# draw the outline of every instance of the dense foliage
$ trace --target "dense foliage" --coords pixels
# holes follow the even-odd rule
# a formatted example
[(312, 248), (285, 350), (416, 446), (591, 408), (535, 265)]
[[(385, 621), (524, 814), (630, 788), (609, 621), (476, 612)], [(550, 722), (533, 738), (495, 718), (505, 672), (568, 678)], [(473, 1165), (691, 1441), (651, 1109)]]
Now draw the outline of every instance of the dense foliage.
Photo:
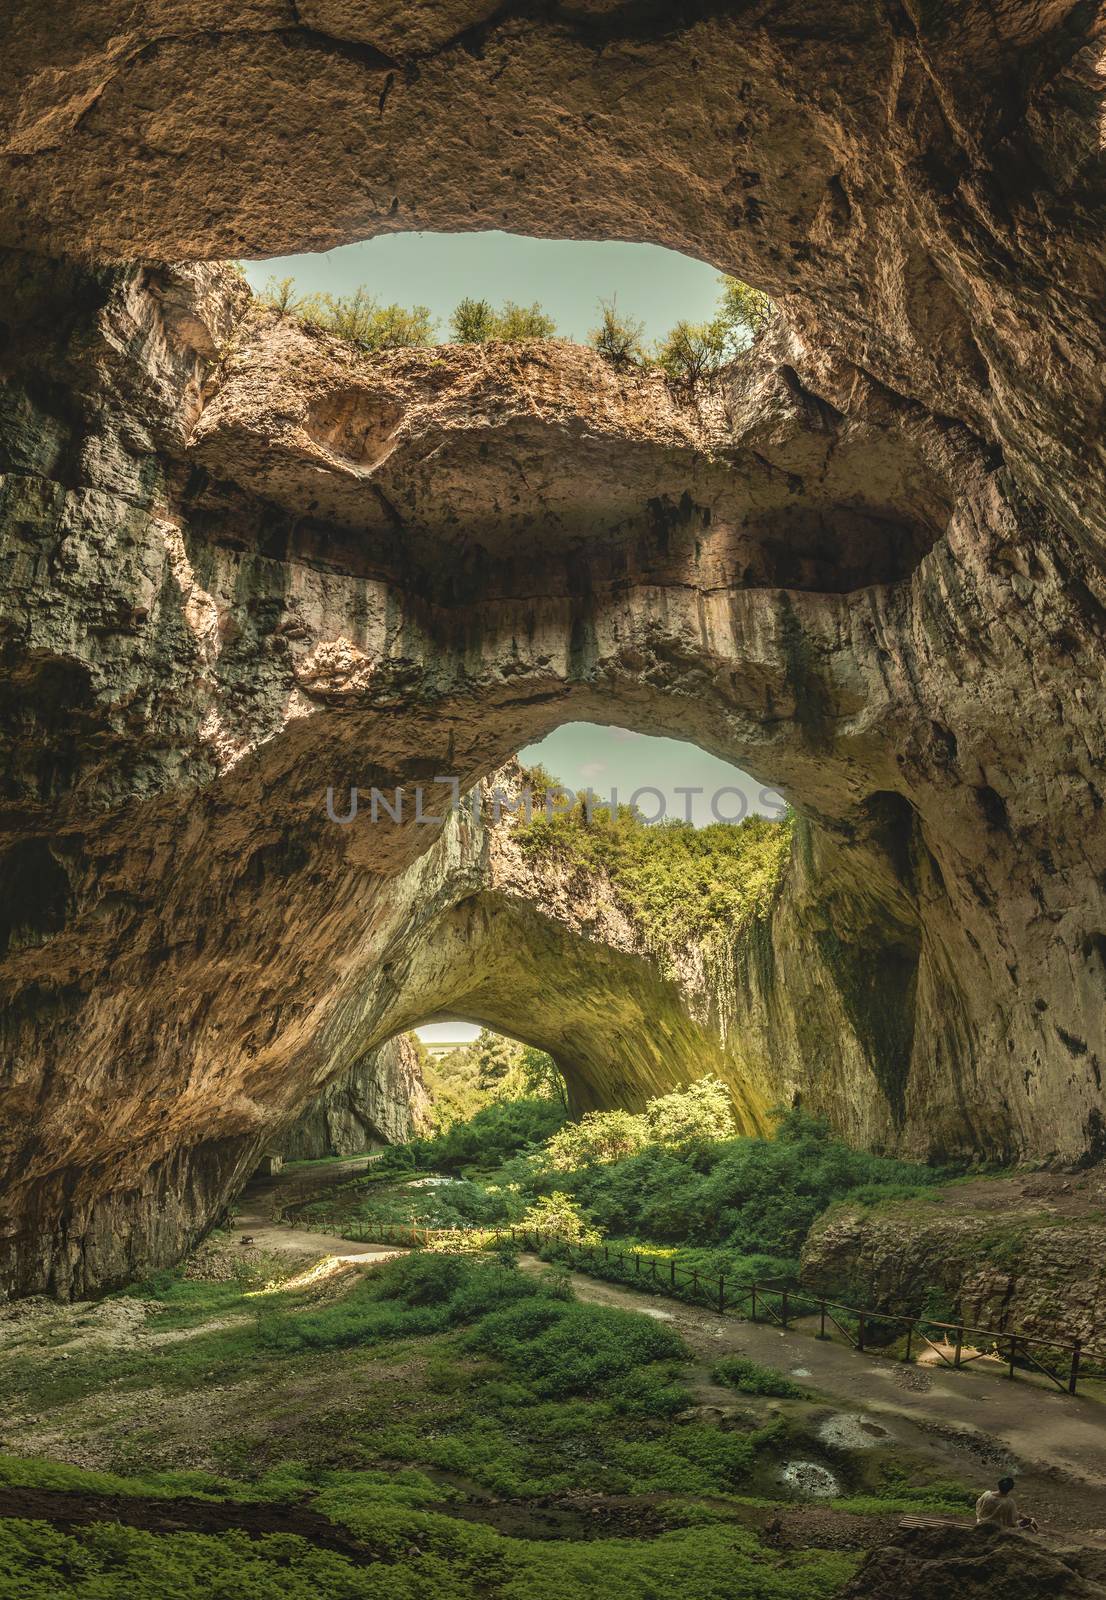
[(709, 944), (732, 940), (750, 923), (768, 912), (784, 877), (790, 856), (792, 817), (776, 821), (753, 815), (742, 821), (697, 828), (683, 821), (649, 824), (630, 806), (620, 805), (612, 818), (608, 807), (592, 806), (590, 821), (586, 802), (581, 800), (570, 810), (547, 815), (542, 808), (516, 830), (519, 847), (528, 855), (554, 859), (609, 878), (615, 896), (641, 926), (650, 946), (661, 953), (682, 949), (692, 940)]
[[(941, 1170), (857, 1151), (831, 1136), (825, 1124), (797, 1110), (783, 1116), (772, 1139), (734, 1137), (725, 1086), (710, 1077), (652, 1101), (642, 1113), (592, 1113), (572, 1124), (548, 1100), (497, 1104), (434, 1140), (415, 1141), (388, 1154), (354, 1201), (347, 1197), (311, 1211), (313, 1219), (339, 1228), (345, 1222), (416, 1222), (434, 1227), (530, 1227), (577, 1244), (605, 1238), (620, 1249), (674, 1254), (680, 1266), (739, 1283), (795, 1278), (799, 1249), (813, 1222), (835, 1201), (921, 1193), (949, 1175)], [(396, 1178), (437, 1169), (465, 1175), (460, 1180), (432, 1190), (395, 1188)]]
[(831, 1137), (825, 1125), (797, 1111), (785, 1117), (773, 1139), (737, 1138), (683, 1153), (656, 1142), (624, 1160), (558, 1175), (558, 1186), (578, 1198), (590, 1219), (607, 1234), (723, 1247), (737, 1254), (794, 1258), (813, 1220), (833, 1202), (859, 1187), (933, 1183), (942, 1175), (935, 1170), (857, 1151)]
[(472, 1043), (460, 1046), (435, 1060), (414, 1033), (407, 1036), (419, 1057), (420, 1069), (430, 1102), (427, 1131), (440, 1135), (455, 1123), (467, 1121), (496, 1102), (533, 1098), (550, 1099), (567, 1111), (567, 1091), (562, 1074), (548, 1053), (484, 1028)]
[(587, 1113), (577, 1122), (567, 1124), (547, 1142), (542, 1156), (546, 1165), (558, 1170), (575, 1170), (622, 1159), (652, 1145), (662, 1145), (690, 1153), (693, 1149), (735, 1136), (731, 1093), (721, 1081), (708, 1074), (685, 1088), (651, 1100), (639, 1116), (620, 1110)]

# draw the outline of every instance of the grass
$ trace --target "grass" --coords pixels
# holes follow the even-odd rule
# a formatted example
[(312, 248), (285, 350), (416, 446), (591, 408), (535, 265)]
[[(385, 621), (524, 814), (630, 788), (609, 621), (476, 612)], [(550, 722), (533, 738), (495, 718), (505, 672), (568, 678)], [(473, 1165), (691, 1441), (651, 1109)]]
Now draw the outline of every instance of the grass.
[[(293, 1283), (257, 1296), (250, 1284), (198, 1283), (167, 1273), (141, 1287), (155, 1320), (202, 1328), (179, 1342), (117, 1354), (84, 1350), (42, 1358), (22, 1403), (45, 1411), (64, 1365), (64, 1382), (110, 1408), (113, 1421), (157, 1386), (159, 1423), (146, 1461), (94, 1470), (57, 1462), (0, 1457), (0, 1483), (110, 1495), (303, 1505), (357, 1536), (377, 1559), (367, 1567), (294, 1535), (150, 1533), (120, 1525), (60, 1529), (13, 1519), (0, 1521), (0, 1592), (29, 1600), (64, 1594), (99, 1600), (190, 1600), (194, 1597), (410, 1597), (414, 1600), (576, 1600), (597, 1591), (625, 1600), (672, 1591), (712, 1600), (737, 1594), (769, 1600), (827, 1600), (855, 1569), (855, 1555), (817, 1550), (785, 1554), (767, 1547), (738, 1519), (765, 1500), (778, 1461), (796, 1450), (804, 1402), (741, 1432), (680, 1416), (694, 1399), (686, 1386), (687, 1353), (673, 1329), (629, 1311), (575, 1302), (561, 1273), (526, 1273), (509, 1263), (419, 1253), (375, 1269), (335, 1301), (319, 1302)], [(651, 1497), (648, 1536), (535, 1542), (451, 1515), (459, 1499), (489, 1495), (499, 1502), (576, 1494)], [(865, 1455), (842, 1507), (882, 1513), (895, 1506), (962, 1509), (964, 1490), (878, 1476)], [(192, 1394), (228, 1381), (225, 1411), (205, 1450), (225, 1468), (183, 1466)], [(230, 1315), (261, 1300), (269, 1308), (233, 1329), (201, 1331), (212, 1311)], [(744, 1364), (745, 1393), (777, 1393), (760, 1370)]]
[(664, 1591), (693, 1594), (701, 1600), (827, 1600), (856, 1569), (856, 1557), (835, 1552), (774, 1553), (744, 1530), (716, 1525), (669, 1532), (652, 1541), (529, 1543), (432, 1515), (378, 1508), (359, 1517), (356, 1531), (381, 1553), (378, 1563), (363, 1567), (290, 1534), (252, 1539), (240, 1533), (156, 1535), (107, 1523), (65, 1533), (34, 1522), (7, 1521), (0, 1525), (0, 1577), (21, 1600), (53, 1600), (61, 1593), (85, 1600), (327, 1600), (587, 1600), (598, 1591), (609, 1600), (635, 1600)]
[(748, 1358), (738, 1355), (732, 1355), (722, 1359), (713, 1369), (712, 1376), (715, 1381), (747, 1394), (799, 1399), (804, 1397), (805, 1391), (776, 1369), (765, 1367)]

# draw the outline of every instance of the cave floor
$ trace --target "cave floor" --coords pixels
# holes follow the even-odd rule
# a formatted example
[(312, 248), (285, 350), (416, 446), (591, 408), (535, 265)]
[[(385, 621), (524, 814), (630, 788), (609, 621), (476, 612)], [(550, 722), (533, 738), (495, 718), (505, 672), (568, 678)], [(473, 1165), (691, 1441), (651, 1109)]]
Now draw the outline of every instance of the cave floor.
[(701, 1404), (718, 1404), (728, 1393), (708, 1383), (709, 1369), (723, 1353), (736, 1352), (810, 1382), (822, 1395), (877, 1418), (894, 1440), (915, 1453), (938, 1456), (962, 1475), (978, 1476), (981, 1490), (1007, 1470), (1019, 1479), (1019, 1505), (1038, 1519), (1043, 1531), (1070, 1532), (1106, 1548), (1106, 1402), (1092, 1395), (1073, 1397), (1020, 1378), (1013, 1383), (986, 1369), (919, 1368), (794, 1331), (744, 1321), (573, 1273), (572, 1286), (580, 1300), (648, 1312), (671, 1322), (698, 1358), (696, 1395)]

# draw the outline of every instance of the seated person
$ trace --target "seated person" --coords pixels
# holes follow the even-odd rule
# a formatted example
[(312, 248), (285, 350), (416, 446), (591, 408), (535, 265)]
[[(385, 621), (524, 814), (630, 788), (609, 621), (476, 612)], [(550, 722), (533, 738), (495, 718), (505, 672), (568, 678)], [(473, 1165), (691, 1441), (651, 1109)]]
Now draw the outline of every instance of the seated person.
[(996, 1489), (985, 1491), (976, 1502), (976, 1524), (1002, 1528), (1019, 1528), (1037, 1532), (1038, 1525), (1033, 1518), (1019, 1515), (1012, 1493), (1016, 1482), (1013, 1478), (1005, 1477), (1000, 1480)]

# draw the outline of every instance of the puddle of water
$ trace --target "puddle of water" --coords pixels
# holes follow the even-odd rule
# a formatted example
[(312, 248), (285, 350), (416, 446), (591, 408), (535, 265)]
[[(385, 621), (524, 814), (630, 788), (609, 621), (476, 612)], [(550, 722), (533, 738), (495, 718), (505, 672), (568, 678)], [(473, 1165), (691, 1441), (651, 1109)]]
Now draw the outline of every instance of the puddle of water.
[(790, 1375), (795, 1377), (808, 1378), (812, 1375), (811, 1371), (802, 1367), (797, 1367), (790, 1370)]
[(644, 1307), (637, 1308), (640, 1313), (661, 1321), (675, 1321), (673, 1314), (667, 1312), (656, 1308)]
[(807, 1461), (792, 1461), (784, 1464), (780, 1470), (779, 1479), (783, 1484), (807, 1498), (830, 1498), (841, 1494), (840, 1485), (832, 1472), (818, 1463)]
[(887, 1430), (859, 1414), (837, 1414), (824, 1420), (817, 1430), (819, 1439), (829, 1446), (845, 1449), (862, 1449), (873, 1448), (878, 1442), (889, 1437)]

